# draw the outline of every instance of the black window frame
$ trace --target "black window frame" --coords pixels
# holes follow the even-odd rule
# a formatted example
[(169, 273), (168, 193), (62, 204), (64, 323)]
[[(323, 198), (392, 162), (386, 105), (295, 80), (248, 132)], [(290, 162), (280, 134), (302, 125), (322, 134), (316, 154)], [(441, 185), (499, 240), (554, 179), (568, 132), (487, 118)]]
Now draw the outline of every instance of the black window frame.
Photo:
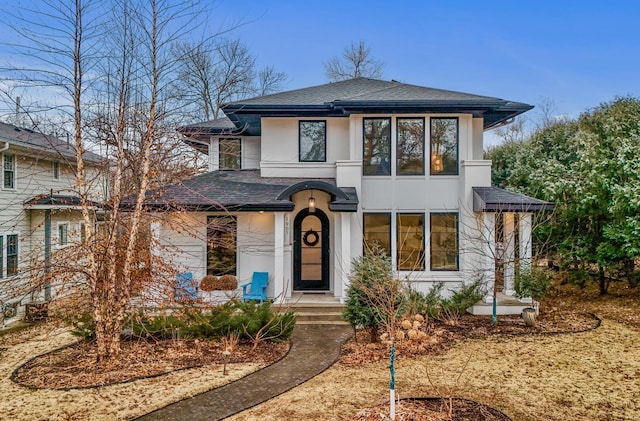
[[(426, 246), (425, 242), (426, 238), (425, 226), (426, 218), (424, 212), (398, 212), (396, 215), (396, 245), (395, 243), (396, 251), (396, 266), (398, 271), (417, 271), (424, 272), (426, 267), (425, 258)], [(400, 227), (401, 229), (400, 218), (403, 216), (422, 216), (422, 245), (420, 251), (419, 261), (420, 265), (419, 267), (413, 267), (409, 268), (405, 267), (401, 267), (400, 254), (401, 249), (400, 244), (401, 237), (400, 234)]]
[[(14, 276), (18, 274), (19, 258), (19, 238), (18, 234), (7, 234), (6, 237), (6, 270), (7, 278)], [(13, 247), (15, 251), (12, 253), (10, 247)]]
[[(420, 176), (425, 175), (425, 142), (426, 138), (425, 133), (426, 123), (424, 117), (397, 117), (396, 120), (396, 173), (397, 176)], [(422, 146), (421, 150), (422, 166), (422, 170), (419, 172), (407, 173), (403, 173), (401, 170), (399, 148), (400, 150), (400, 122), (404, 120), (421, 120), (423, 129), (422, 132)]]
[[(460, 130), (459, 117), (431, 117), (429, 123), (429, 134), (430, 132), (429, 141), (429, 174), (433, 176), (455, 176), (459, 175), (460, 161), (459, 151), (460, 149), (460, 138), (459, 134)], [(435, 172), (433, 168), (433, 161), (432, 157), (434, 156), (433, 145), (433, 124), (434, 120), (454, 120), (456, 123), (456, 146), (455, 151), (456, 155), (455, 160), (456, 163), (455, 168), (455, 172), (444, 172), (444, 161), (443, 164), (443, 171)]]
[[(391, 164), (392, 124), (390, 117), (364, 117), (362, 126), (363, 130), (362, 135), (362, 172), (363, 176), (390, 176), (392, 172), (391, 169)], [(387, 150), (388, 154), (387, 159), (387, 163), (388, 171), (380, 171), (381, 164), (375, 164), (376, 168), (377, 168), (375, 172), (367, 172), (367, 165), (365, 161), (366, 151), (366, 122), (373, 120), (386, 120), (388, 123), (388, 133)]]
[[(218, 141), (218, 170), (237, 170), (242, 169), (242, 139), (238, 137), (221, 137)], [(237, 142), (239, 151), (237, 155), (237, 168), (233, 167), (233, 168), (222, 164), (225, 163), (228, 161), (224, 161), (225, 157), (228, 157), (229, 153), (228, 151), (223, 152), (223, 143), (231, 142), (232, 141)]]
[(58, 161), (53, 161), (52, 164), (52, 171), (53, 179), (55, 180), (59, 180), (60, 178), (60, 162)]
[(389, 229), (387, 233), (388, 247), (388, 251), (385, 247), (381, 247), (387, 251), (388, 257), (392, 256), (393, 249), (392, 238), (391, 232), (392, 232), (392, 212), (363, 212), (363, 244), (364, 254), (368, 254), (370, 247), (367, 243), (366, 234), (366, 217), (375, 215), (376, 216), (387, 216), (389, 224)]
[[(327, 162), (327, 120), (299, 120), (298, 125), (298, 146), (299, 156), (298, 158), (299, 162)], [(324, 129), (323, 132), (323, 159), (317, 160), (303, 159), (302, 152), (302, 125), (305, 123), (322, 123)]]
[[(208, 215), (206, 222), (206, 266), (205, 270), (207, 275), (212, 275), (219, 276), (229, 274), (237, 276), (238, 260), (237, 233), (237, 217), (232, 215)], [(231, 229), (222, 230), (214, 228), (211, 221), (215, 219), (225, 220), (227, 221), (217, 225), (220, 227), (230, 227), (223, 224), (232, 224), (233, 228), (233, 270), (217, 271), (213, 270), (216, 268), (210, 270), (210, 254), (212, 253), (212, 249), (211, 245), (214, 232), (219, 232), (218, 236), (225, 235), (231, 233)], [(230, 251), (231, 247), (222, 247)]]
[[(459, 212), (431, 212), (430, 214), (429, 229), (430, 227), (429, 236), (429, 244), (430, 270), (437, 272), (460, 272), (460, 221)], [(433, 244), (433, 216), (451, 215), (455, 216), (456, 228), (456, 258), (455, 269), (441, 268), (434, 268), (433, 261), (434, 263), (433, 254), (434, 249)]]

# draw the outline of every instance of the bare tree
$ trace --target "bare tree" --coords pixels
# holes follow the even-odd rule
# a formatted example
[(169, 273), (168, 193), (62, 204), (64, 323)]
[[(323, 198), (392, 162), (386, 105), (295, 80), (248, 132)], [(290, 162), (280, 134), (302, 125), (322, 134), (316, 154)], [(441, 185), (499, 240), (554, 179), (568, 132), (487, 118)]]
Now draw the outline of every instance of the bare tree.
[(224, 39), (220, 40), (210, 39), (198, 45), (188, 42), (177, 44), (174, 48), (174, 56), (182, 67), (180, 74), (179, 82), (185, 93), (184, 102), (191, 102), (196, 105), (193, 118), (209, 120), (221, 117), (221, 108), (223, 104), (252, 96), (265, 95), (281, 89), (286, 79), (286, 75), (278, 71), (272, 66), (256, 71), (256, 63), (248, 48), (237, 39)]
[(358, 77), (379, 78), (382, 76), (383, 62), (372, 57), (370, 48), (366, 47), (364, 41), (360, 41), (358, 44), (352, 43), (344, 49), (341, 57), (333, 57), (324, 63), (325, 74), (330, 81), (334, 82)]

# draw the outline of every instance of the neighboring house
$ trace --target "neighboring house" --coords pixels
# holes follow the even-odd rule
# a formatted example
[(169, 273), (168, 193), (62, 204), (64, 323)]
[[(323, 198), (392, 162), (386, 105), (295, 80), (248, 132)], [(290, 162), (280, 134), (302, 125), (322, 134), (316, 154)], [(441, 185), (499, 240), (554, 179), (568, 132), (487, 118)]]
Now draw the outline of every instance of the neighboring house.
[[(240, 282), (249, 280), (254, 271), (269, 272), (268, 296), (276, 298), (295, 298), (301, 293), (323, 293), (344, 302), (352, 261), (375, 242), (388, 253), (399, 276), (408, 279), (416, 289), (427, 292), (434, 282), (446, 282), (448, 290), (481, 276), (491, 285), (494, 279), (496, 253), (519, 258), (524, 265), (531, 257), (531, 212), (549, 208), (551, 204), (490, 186), (491, 161), (483, 160), (483, 131), (503, 124), (533, 107), (500, 99), (379, 80), (358, 78), (230, 103), (223, 108), (226, 118), (180, 128), (186, 142), (209, 156), (209, 172), (150, 193), (147, 205), (160, 211), (174, 209), (152, 228), (166, 253), (173, 253), (181, 269), (192, 273), (197, 281), (206, 274), (236, 274)], [(505, 268), (504, 293), (513, 295), (514, 264)], [(504, 251), (496, 249), (496, 219), (504, 226)]]
[[(55, 252), (81, 239), (82, 220), (78, 196), (74, 193), (75, 179), (75, 149), (66, 141), (5, 123), (0, 123), (0, 159), (2, 163), (2, 172), (0, 176), (0, 301), (7, 303), (17, 302), (24, 303), (51, 298), (50, 285), (38, 291), (30, 290), (28, 279), (31, 270), (43, 267)], [(86, 151), (85, 158), (89, 173), (97, 175), (101, 157)], [(94, 200), (101, 196), (96, 185)]]

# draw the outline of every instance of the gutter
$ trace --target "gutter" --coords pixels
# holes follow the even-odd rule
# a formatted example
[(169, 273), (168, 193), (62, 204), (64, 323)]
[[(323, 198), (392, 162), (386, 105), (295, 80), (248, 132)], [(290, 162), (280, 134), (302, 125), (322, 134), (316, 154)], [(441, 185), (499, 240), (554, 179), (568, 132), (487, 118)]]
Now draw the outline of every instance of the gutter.
[(4, 141), (5, 145), (1, 148), (0, 147), (0, 152), (4, 152), (4, 151), (8, 150), (10, 145), (8, 141)]

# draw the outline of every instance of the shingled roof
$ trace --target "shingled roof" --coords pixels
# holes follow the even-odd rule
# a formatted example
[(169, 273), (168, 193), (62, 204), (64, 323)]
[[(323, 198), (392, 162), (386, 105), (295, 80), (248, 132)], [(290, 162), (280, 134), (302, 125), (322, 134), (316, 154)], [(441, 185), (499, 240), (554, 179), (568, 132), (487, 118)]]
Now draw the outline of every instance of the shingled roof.
[[(148, 209), (164, 210), (213, 211), (219, 210), (230, 211), (292, 211), (295, 207), (290, 196), (300, 190), (311, 189), (323, 190), (331, 194), (332, 200), (328, 207), (333, 211), (342, 211), (353, 212), (357, 210), (358, 199), (355, 188), (337, 188), (334, 179), (319, 179), (260, 177), (260, 170), (224, 170), (210, 172), (187, 179), (178, 184), (170, 185), (147, 193), (145, 204)], [(133, 203), (123, 203), (124, 207)]]
[[(8, 142), (10, 144), (23, 149), (28, 149), (32, 151), (37, 151), (44, 155), (57, 157), (61, 156), (74, 161), (76, 156), (75, 149), (75, 145), (70, 142), (29, 129), (19, 127), (4, 123), (0, 123), (0, 142)], [(86, 161), (92, 163), (98, 163), (102, 161), (103, 157), (91, 152), (87, 151), (82, 155)]]
[(496, 187), (472, 187), (474, 195), (473, 200), (475, 212), (498, 212), (502, 211), (511, 212), (533, 212), (545, 210), (551, 210), (555, 207), (553, 203), (544, 201), (521, 194)]
[[(223, 110), (235, 127), (248, 135), (261, 135), (260, 119), (267, 116), (296, 117), (346, 117), (355, 113), (464, 113), (483, 118), (485, 130), (494, 127), (532, 108), (530, 105), (497, 98), (407, 84), (395, 81), (386, 81), (359, 77), (353, 79), (263, 96), (230, 103), (223, 106)], [(229, 129), (224, 126), (215, 126), (214, 121), (189, 126), (203, 133), (214, 133), (218, 130)]]

